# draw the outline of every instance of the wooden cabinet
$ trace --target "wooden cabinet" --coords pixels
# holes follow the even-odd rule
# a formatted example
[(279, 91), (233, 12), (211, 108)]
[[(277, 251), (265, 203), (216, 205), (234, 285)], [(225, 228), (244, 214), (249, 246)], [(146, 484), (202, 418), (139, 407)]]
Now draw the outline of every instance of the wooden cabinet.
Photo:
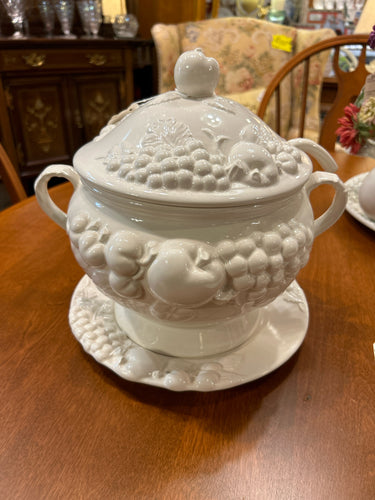
[(153, 82), (153, 47), (151, 41), (141, 40), (124, 41), (99, 39), (87, 40), (36, 39), (25, 41), (0, 41), (0, 131), (1, 139), (14, 162), (18, 167), (26, 188), (31, 185), (37, 174), (47, 165), (53, 163), (71, 163), (75, 151), (83, 144), (95, 137), (112, 116), (129, 105), (136, 99), (147, 97), (155, 93)]
[[(157, 0), (128, 0), (128, 5), (129, 11), (135, 14), (139, 22), (139, 32), (142, 37), (151, 37), (151, 27), (156, 23), (175, 24), (188, 21), (195, 21), (205, 19), (207, 15), (212, 7), (212, 1), (200, 0), (189, 0), (189, 2)], [(216, 14), (218, 5), (218, 0), (214, 0)]]

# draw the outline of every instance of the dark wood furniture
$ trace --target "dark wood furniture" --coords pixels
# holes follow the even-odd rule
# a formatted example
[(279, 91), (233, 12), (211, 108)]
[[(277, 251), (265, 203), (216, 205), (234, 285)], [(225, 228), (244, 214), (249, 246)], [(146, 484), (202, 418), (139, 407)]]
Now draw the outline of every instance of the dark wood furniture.
[(53, 163), (71, 163), (75, 151), (83, 144), (92, 139), (107, 122), (110, 117), (126, 107), (135, 100), (150, 96), (154, 93), (153, 80), (153, 41), (138, 39), (125, 40), (103, 39), (82, 39), (68, 40), (60, 38), (46, 39), (36, 39), (22, 40), (0, 39), (0, 138), (12, 161), (18, 168), (25, 185), (30, 187), (36, 175), (47, 165)]
[[(310, 322), (306, 338), (298, 352), (278, 370), (254, 382), (223, 391), (208, 393), (176, 393), (120, 379), (86, 354), (70, 332), (67, 316), (72, 293), (82, 274), (72, 255), (66, 234), (44, 214), (32, 197), (0, 213), (0, 378), (0, 489), (2, 498), (23, 499), (57, 498), (104, 499), (229, 499), (368, 500), (374, 496), (374, 471), (375, 399), (374, 395), (375, 287), (375, 233), (345, 213), (333, 227), (315, 240), (310, 261), (297, 277), (309, 302)], [(338, 174), (344, 179), (375, 167), (375, 160), (337, 154), (340, 167)], [(312, 192), (313, 203), (318, 211), (327, 205), (330, 192), (323, 187)], [(56, 201), (66, 207), (72, 188), (67, 184), (53, 188)]]
[(136, 15), (139, 22), (139, 32), (140, 36), (147, 38), (151, 37), (151, 28), (155, 23), (174, 24), (190, 21), (196, 21), (204, 19), (208, 17), (217, 17), (220, 0), (190, 0), (187, 2), (180, 2), (160, 0), (128, 0), (127, 5), (130, 12)]

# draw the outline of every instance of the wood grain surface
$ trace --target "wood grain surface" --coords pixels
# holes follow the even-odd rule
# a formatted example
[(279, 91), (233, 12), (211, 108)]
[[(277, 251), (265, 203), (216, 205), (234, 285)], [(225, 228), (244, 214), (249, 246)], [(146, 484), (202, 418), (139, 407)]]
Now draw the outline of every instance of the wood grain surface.
[[(375, 497), (375, 389), (373, 344), (375, 340), (375, 233), (345, 213), (333, 227), (315, 240), (309, 263), (299, 274), (298, 281), (304, 290), (309, 304), (310, 322), (306, 339), (297, 353), (279, 369), (257, 381), (227, 390), (209, 393), (179, 393), (122, 380), (85, 353), (70, 331), (67, 314), (72, 293), (83, 272), (74, 260), (66, 234), (42, 212), (33, 197), (0, 213), (0, 417), (0, 499), (152, 499), (369, 500)], [(335, 154), (340, 164), (339, 175), (343, 180), (375, 166), (375, 160)], [(319, 212), (328, 202), (330, 191), (320, 187), (311, 194), (314, 206)], [(54, 198), (65, 206), (72, 190), (69, 184), (54, 189)]]

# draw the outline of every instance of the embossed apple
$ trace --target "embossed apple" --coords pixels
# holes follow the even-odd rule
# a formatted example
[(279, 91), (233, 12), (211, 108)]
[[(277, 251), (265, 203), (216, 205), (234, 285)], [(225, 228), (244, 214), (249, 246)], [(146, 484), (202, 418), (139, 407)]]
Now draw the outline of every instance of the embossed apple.
[(207, 58), (204, 54), (201, 49), (197, 49), (183, 53), (179, 58), (175, 66), (174, 75), (175, 82), (178, 90), (187, 96), (199, 98), (208, 97), (213, 95), (219, 79), (219, 66), (216, 60), (212, 58)]
[(164, 242), (161, 246), (157, 257), (150, 267), (147, 274), (150, 291), (158, 298), (164, 302), (176, 305), (195, 307), (206, 303), (212, 299), (225, 281), (225, 268), (221, 261), (212, 255), (212, 250), (206, 245), (202, 244), (197, 246), (195, 242), (190, 242), (186, 240), (171, 240)]
[(230, 165), (230, 180), (242, 180), (249, 185), (269, 185), (273, 183), (278, 176), (278, 171), (271, 154), (267, 149), (259, 145), (244, 141), (240, 141), (232, 147), (228, 158)]

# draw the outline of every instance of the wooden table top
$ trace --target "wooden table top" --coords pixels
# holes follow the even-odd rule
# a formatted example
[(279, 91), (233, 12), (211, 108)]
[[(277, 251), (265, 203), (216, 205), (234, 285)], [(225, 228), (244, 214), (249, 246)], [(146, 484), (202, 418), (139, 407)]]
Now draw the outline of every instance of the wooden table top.
[[(309, 303), (310, 321), (306, 337), (299, 351), (279, 369), (261, 379), (231, 389), (208, 393), (179, 393), (122, 380), (85, 353), (71, 333), (68, 323), (69, 304), (74, 289), (83, 273), (73, 257), (67, 235), (44, 214), (33, 197), (0, 213), (0, 340), (1, 414), (0, 437), (0, 497), (10, 499), (207, 499), (368, 500), (375, 497), (375, 388), (373, 344), (375, 340), (375, 233), (345, 213), (333, 227), (315, 240), (310, 261), (297, 277)], [(375, 160), (335, 154), (340, 166), (338, 173), (343, 180), (375, 167)], [(330, 194), (323, 186), (312, 193), (313, 206), (321, 210)], [(55, 189), (54, 198), (65, 206), (72, 190), (69, 184)]]

